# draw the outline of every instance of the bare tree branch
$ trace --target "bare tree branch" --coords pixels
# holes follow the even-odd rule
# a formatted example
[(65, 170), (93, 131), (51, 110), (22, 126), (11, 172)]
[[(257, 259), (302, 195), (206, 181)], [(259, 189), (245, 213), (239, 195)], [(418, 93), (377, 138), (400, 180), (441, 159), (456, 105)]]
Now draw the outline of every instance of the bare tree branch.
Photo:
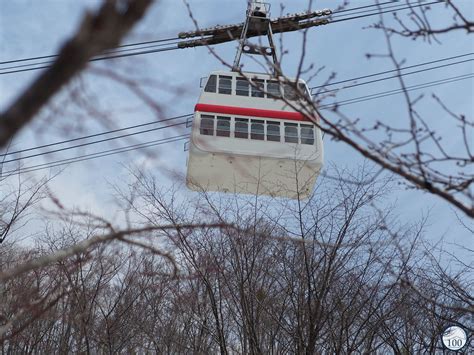
[(105, 50), (116, 47), (128, 32), (142, 17), (153, 0), (129, 0), (125, 1), (113, 0), (106, 0), (96, 14), (86, 13), (78, 30), (66, 43), (60, 51), (58, 56), (54, 63), (39, 76), (0, 116), (0, 148), (6, 145), (13, 136), (23, 127), (30, 122), (43, 106), (65, 85), (76, 75), (85, 68), (91, 58), (101, 53)]
[(182, 225), (174, 225), (154, 226), (137, 229), (129, 229), (108, 234), (95, 236), (77, 243), (74, 245), (55, 252), (55, 253), (38, 258), (19, 265), (7, 270), (0, 272), (0, 282), (4, 282), (8, 280), (16, 277), (26, 272), (41, 268), (62, 260), (74, 255), (80, 254), (85, 252), (90, 248), (96, 245), (114, 240), (120, 240), (128, 235), (135, 235), (160, 230), (174, 230), (200, 228), (221, 228), (225, 226), (221, 224), (184, 224)]

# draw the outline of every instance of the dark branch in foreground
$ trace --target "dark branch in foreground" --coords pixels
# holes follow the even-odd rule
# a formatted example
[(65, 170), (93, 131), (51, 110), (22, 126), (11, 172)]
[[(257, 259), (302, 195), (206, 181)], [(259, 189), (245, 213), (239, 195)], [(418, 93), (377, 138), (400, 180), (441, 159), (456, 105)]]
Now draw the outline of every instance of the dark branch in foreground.
[(135, 0), (123, 1), (114, 0), (105, 2), (95, 14), (86, 13), (78, 30), (72, 38), (68, 40), (61, 50), (54, 64), (42, 73), (12, 104), (5, 112), (0, 115), (0, 147), (5, 146), (13, 136), (19, 132), (21, 128), (28, 124), (45, 104), (65, 85), (76, 75), (85, 68), (90, 58), (95, 56), (106, 50), (117, 46), (126, 33), (140, 20), (153, 0)]

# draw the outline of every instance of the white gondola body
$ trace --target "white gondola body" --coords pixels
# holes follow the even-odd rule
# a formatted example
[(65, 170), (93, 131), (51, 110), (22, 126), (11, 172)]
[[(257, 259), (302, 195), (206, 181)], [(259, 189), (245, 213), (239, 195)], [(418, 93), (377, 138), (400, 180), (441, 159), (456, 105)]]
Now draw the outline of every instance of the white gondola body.
[[(302, 106), (301, 100), (290, 101), (291, 105), (280, 99), (270, 97), (269, 92), (284, 95), (291, 92), (291, 87), (278, 86), (277, 81), (269, 75), (253, 73), (244, 74), (255, 84), (248, 85), (248, 80), (235, 72), (216, 71), (211, 73), (196, 105), (189, 147), (189, 156), (187, 164), (187, 186), (194, 191), (214, 191), (295, 198), (306, 198), (311, 194), (323, 163), (323, 147), (320, 130), (306, 115), (302, 115), (297, 108)], [(301, 79), (297, 85), (307, 93), (306, 85)], [(314, 113), (311, 120), (317, 119)]]

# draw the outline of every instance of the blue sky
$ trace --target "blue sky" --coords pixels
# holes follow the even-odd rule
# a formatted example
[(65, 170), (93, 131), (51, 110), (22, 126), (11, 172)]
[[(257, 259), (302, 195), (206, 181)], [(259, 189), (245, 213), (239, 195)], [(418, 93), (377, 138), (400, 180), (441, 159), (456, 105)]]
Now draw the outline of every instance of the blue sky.
[[(200, 91), (199, 80), (210, 72), (224, 67), (204, 48), (194, 48), (126, 58), (92, 65), (97, 68), (112, 68), (135, 79), (145, 78), (154, 80), (149, 92), (163, 110), (158, 114), (148, 108), (124, 87), (89, 70), (53, 100), (56, 109), (47, 108), (41, 112), (37, 121), (22, 132), (13, 143), (14, 150), (104, 130), (108, 128), (126, 126), (192, 112)], [(99, 1), (55, 0), (0, 0), (2, 10), (0, 14), (0, 61), (56, 53), (65, 39), (74, 31), (84, 11), (96, 7)], [(115, 214), (109, 207), (112, 200), (110, 185), (129, 179), (124, 165), (143, 164), (156, 171), (165, 169), (184, 175), (186, 158), (182, 141), (157, 147), (156, 151), (134, 152), (73, 164), (51, 183), (52, 190), (69, 206), (74, 205), (111, 216)], [(384, 58), (366, 59), (366, 53), (384, 54), (387, 50), (382, 32), (366, 28), (376, 21), (376, 16), (311, 29), (308, 34), (306, 63), (325, 68), (308, 86), (320, 85), (334, 71), (338, 80), (393, 69), (389, 61)], [(442, 201), (423, 192), (399, 188), (391, 193), (391, 202), (396, 201), (396, 213), (402, 221), (412, 221), (429, 212), (430, 216), (427, 233), (432, 241), (443, 237), (448, 241), (472, 245), (472, 237), (459, 224), (452, 208)], [(146, 17), (125, 41), (127, 43), (173, 37), (180, 31), (192, 30), (194, 26), (182, 1), (164, 0), (152, 7)], [(399, 60), (406, 59), (405, 66), (473, 51), (473, 39), (462, 33), (456, 32), (440, 36), (441, 44), (395, 38), (394, 45)], [(246, 0), (189, 0), (194, 16), (202, 27), (239, 22), (243, 21), (246, 5)], [(366, 120), (382, 119), (387, 122), (398, 122), (407, 116), (401, 95), (345, 106), (342, 111), (348, 115)], [(472, 119), (473, 109), (472, 101), (473, 91), (472, 79), (426, 89), (427, 96), (434, 93), (443, 98), (448, 106)], [(0, 109), (5, 108), (38, 73), (34, 71), (0, 76)], [(325, 140), (325, 159), (327, 168), (333, 165), (352, 168), (363, 163), (363, 158), (344, 145)], [(473, 72), (473, 63), (463, 64), (407, 77), (407, 84), (411, 85)], [(287, 33), (282, 38), (284, 48), (288, 50), (283, 66), (288, 75), (294, 75), (301, 51), (302, 33)], [(93, 107), (107, 114), (108, 126), (90, 118), (88, 113), (65, 100), (73, 89), (85, 92), (93, 101)], [(47, 157), (44, 162), (162, 137), (171, 134), (167, 129), (164, 133), (150, 133), (133, 140), (84, 148)], [(396, 79), (340, 91), (337, 101), (399, 88)], [(431, 99), (424, 99), (419, 108), (437, 130), (451, 130), (438, 106)], [(284, 1), (284, 14), (307, 10), (307, 0)], [(233, 62), (236, 43), (227, 43), (214, 48), (226, 61)], [(436, 25), (450, 22), (442, 6), (433, 7), (432, 19)], [(313, 8), (334, 8), (343, 1), (322, 0), (314, 2)], [(458, 0), (459, 4), (472, 19), (474, 8), (469, 0)], [(271, 1), (273, 18), (280, 13), (281, 1)], [(458, 149), (459, 139), (448, 134), (450, 150)], [(368, 5), (373, 1), (352, 1), (350, 7)], [(41, 157), (23, 163), (27, 165), (42, 163)], [(247, 69), (252, 69), (251, 61), (244, 60)], [(168, 176), (164, 175), (163, 182), (169, 183)], [(37, 176), (48, 173), (42, 170)]]

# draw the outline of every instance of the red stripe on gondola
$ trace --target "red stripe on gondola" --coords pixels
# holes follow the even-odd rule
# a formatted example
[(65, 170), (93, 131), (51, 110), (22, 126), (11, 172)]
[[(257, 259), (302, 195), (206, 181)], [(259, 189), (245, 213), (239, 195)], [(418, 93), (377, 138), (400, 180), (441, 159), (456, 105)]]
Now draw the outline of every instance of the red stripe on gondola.
[(226, 106), (206, 104), (196, 104), (195, 111), (204, 112), (246, 116), (254, 117), (269, 118), (283, 119), (287, 120), (306, 121), (310, 121), (307, 117), (302, 114), (298, 112), (293, 112), (270, 110), (252, 108), (248, 108), (231, 106)]

